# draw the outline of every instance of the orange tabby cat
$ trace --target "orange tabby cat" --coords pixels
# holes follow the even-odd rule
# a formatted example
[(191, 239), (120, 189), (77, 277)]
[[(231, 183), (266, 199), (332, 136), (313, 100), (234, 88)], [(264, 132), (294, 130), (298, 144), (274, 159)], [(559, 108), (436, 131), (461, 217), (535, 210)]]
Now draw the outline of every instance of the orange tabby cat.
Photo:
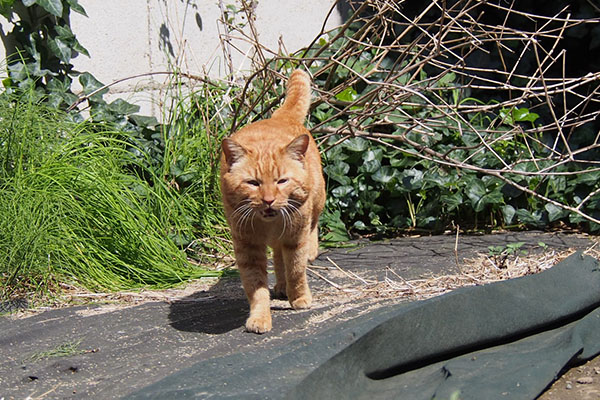
[(318, 218), (324, 206), (325, 198), (325, 189), (320, 156), (316, 143), (303, 124), (310, 105), (310, 77), (302, 70), (295, 70), (289, 78), (286, 98), (282, 107), (275, 111), (271, 118), (253, 123), (243, 128), (222, 142), (221, 173), (221, 189), (226, 218), (231, 229), (237, 265), (240, 272), (242, 283), (250, 304), (250, 314), (246, 322), (246, 330), (262, 334), (272, 328), (267, 273), (266, 247), (272, 247), (276, 280), (274, 292), (277, 297), (286, 296), (294, 309), (305, 309), (311, 306), (312, 297), (307, 283), (306, 270), (307, 261), (315, 258), (318, 253)]

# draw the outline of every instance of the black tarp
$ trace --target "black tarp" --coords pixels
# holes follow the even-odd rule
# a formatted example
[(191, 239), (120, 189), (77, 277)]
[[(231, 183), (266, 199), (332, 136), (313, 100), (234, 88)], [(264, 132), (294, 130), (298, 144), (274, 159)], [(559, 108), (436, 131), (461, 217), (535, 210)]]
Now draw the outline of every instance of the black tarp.
[(577, 253), (547, 271), (538, 274), (487, 285), (458, 289), (448, 294), (423, 301), (402, 304), (377, 310), (340, 325), (309, 339), (303, 339), (264, 351), (256, 350), (205, 361), (161, 381), (136, 394), (131, 398), (191, 398), (386, 399), (395, 398), (418, 399), (531, 399), (536, 397), (566, 368), (600, 354), (600, 269), (596, 259)]

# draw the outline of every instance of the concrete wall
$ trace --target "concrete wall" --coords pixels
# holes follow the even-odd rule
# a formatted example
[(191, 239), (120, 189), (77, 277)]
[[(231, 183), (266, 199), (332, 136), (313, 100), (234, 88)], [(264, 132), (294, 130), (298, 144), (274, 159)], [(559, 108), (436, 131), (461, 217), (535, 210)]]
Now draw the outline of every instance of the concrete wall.
[[(241, 75), (251, 68), (251, 47), (241, 36), (233, 37), (225, 53), (220, 38), (226, 31), (224, 25), (219, 21), (228, 4), (241, 8), (240, 0), (79, 0), (87, 12), (88, 18), (71, 12), (71, 26), (82, 45), (88, 49), (91, 58), (81, 55), (72, 60), (76, 70), (90, 72), (99, 80), (106, 84), (124, 79), (110, 88), (108, 99), (120, 97), (141, 106), (143, 114), (160, 116), (162, 111), (160, 106), (169, 78), (164, 75), (150, 75), (129, 79), (135, 76), (161, 71), (171, 71), (176, 68), (184, 72), (218, 78), (227, 76), (231, 71), (225, 54), (231, 54), (234, 75)], [(276, 52), (283, 47), (290, 53), (305, 46), (320, 32), (326, 17), (336, 0), (259, 0), (254, 2), (255, 25), (262, 45)], [(341, 24), (340, 14), (336, 8), (326, 23), (327, 30)], [(12, 26), (0, 18), (1, 29), (5, 32), (11, 31)], [(245, 13), (239, 11), (236, 22), (245, 23)], [(0, 48), (0, 58), (5, 59), (4, 49)]]
[[(88, 71), (105, 84), (121, 79), (151, 72), (172, 70), (175, 65), (183, 71), (195, 74), (207, 74), (212, 77), (223, 77), (229, 73), (219, 35), (226, 32), (219, 20), (222, 15), (221, 8), (230, 3), (240, 8), (240, 0), (79, 0), (90, 18), (71, 13), (71, 25), (80, 42), (90, 52), (90, 59), (81, 54), (72, 61), (78, 71)], [(289, 52), (305, 47), (320, 32), (326, 16), (336, 0), (258, 0), (255, 4), (256, 26), (261, 43), (269, 49), (277, 50), (282, 42)], [(129, 79), (112, 87), (110, 97), (118, 96), (142, 106), (142, 113), (160, 115), (160, 100), (162, 91), (168, 80), (165, 76), (148, 76), (143, 78)], [(232, 39), (230, 51), (235, 72), (250, 69), (249, 45), (241, 39)], [(341, 24), (340, 14), (335, 9), (327, 24), (328, 29)], [(244, 12), (237, 14), (238, 22), (244, 23)], [(3, 21), (2, 28), (5, 32), (11, 29)]]

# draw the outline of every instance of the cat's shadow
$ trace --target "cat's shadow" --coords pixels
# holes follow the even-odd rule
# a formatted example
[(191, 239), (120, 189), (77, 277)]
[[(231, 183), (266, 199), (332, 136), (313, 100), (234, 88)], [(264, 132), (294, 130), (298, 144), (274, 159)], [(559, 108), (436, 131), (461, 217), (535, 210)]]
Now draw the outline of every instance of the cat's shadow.
[[(169, 313), (170, 326), (178, 330), (188, 332), (212, 334), (223, 334), (233, 330), (243, 329), (249, 310), (249, 305), (241, 285), (240, 277), (225, 277), (220, 280), (207, 291), (200, 291), (171, 303)], [(271, 306), (271, 310), (290, 310), (289, 303), (277, 296), (271, 291), (272, 300), (278, 298), (285, 301), (277, 302)]]
[(189, 296), (175, 301), (170, 305), (169, 316), (170, 325), (177, 330), (189, 332), (212, 334), (222, 334), (243, 327), (249, 311), (248, 303), (240, 284), (239, 277), (226, 277), (221, 279), (207, 291), (199, 291)]

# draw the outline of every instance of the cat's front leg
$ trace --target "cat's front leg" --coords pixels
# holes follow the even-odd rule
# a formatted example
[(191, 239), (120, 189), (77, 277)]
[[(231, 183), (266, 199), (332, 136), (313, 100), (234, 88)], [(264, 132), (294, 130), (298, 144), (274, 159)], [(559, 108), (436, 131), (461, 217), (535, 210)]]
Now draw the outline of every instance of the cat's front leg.
[(306, 275), (307, 257), (307, 249), (306, 244), (282, 244), (282, 252), (285, 266), (286, 288), (287, 297), (293, 309), (305, 309), (310, 308), (312, 301), (312, 296), (308, 284)]
[(270, 331), (272, 327), (270, 307), (270, 297), (268, 287), (266, 249), (264, 246), (237, 245), (235, 250), (237, 263), (243, 286), (249, 302), (250, 308), (250, 314), (246, 322), (246, 330), (250, 332), (259, 333), (264, 333)]

